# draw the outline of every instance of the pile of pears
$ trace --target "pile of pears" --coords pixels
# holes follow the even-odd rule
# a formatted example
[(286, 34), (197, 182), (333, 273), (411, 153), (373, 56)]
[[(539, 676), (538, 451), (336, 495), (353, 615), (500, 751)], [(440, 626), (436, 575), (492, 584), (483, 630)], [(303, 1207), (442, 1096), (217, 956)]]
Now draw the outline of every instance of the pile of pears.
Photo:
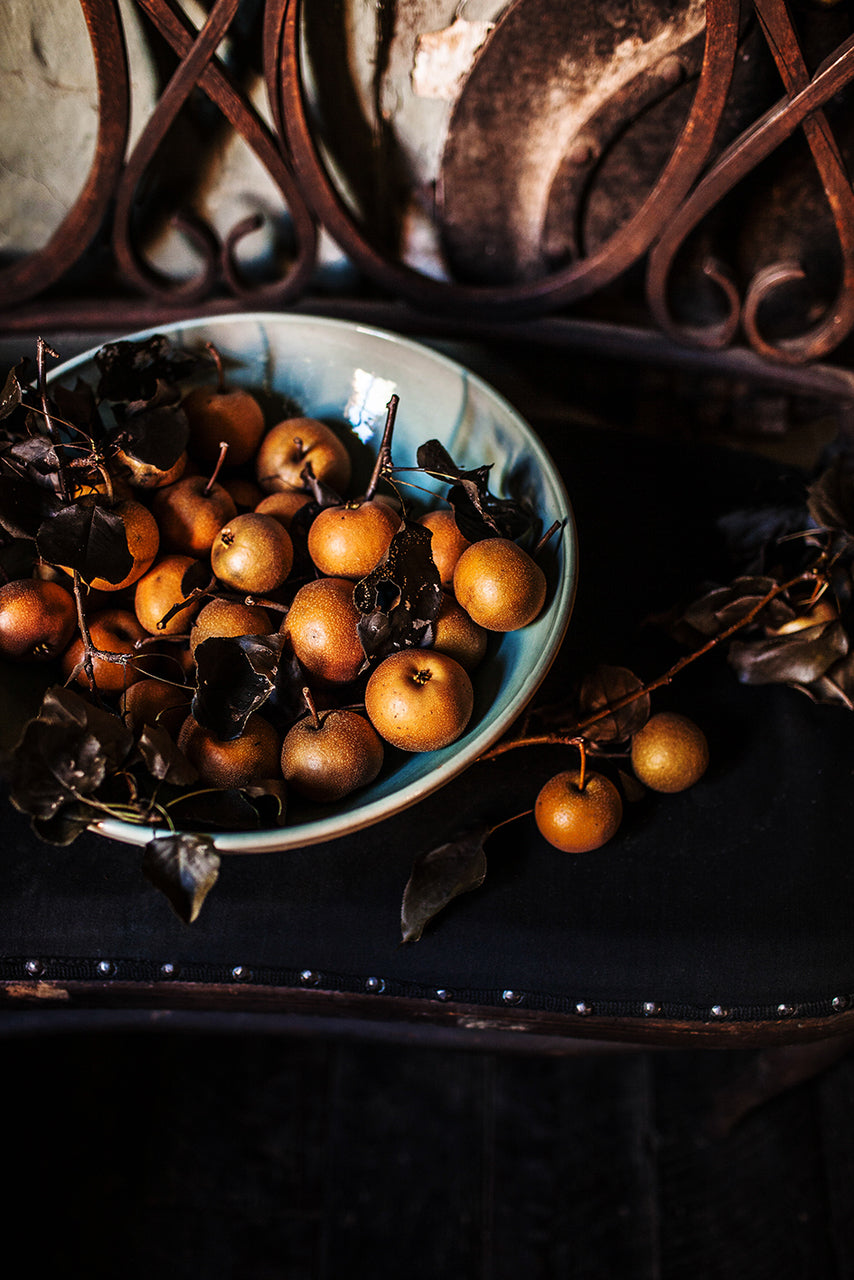
[[(471, 542), (461, 533), (451, 507), (421, 515), (443, 594), (430, 648), (401, 648), (366, 667), (354, 586), (382, 562), (405, 517), (396, 492), (349, 497), (318, 509), (307, 530), (308, 572), (295, 551), (292, 526), (296, 514), (313, 501), (311, 479), (344, 496), (351, 492), (351, 456), (341, 437), (328, 424), (306, 416), (288, 417), (269, 426), (258, 398), (245, 388), (225, 385), (221, 372), (217, 382), (188, 390), (181, 403), (189, 428), (187, 448), (168, 471), (129, 456), (112, 459), (106, 481), (102, 469), (75, 481), (73, 497), (93, 495), (121, 517), (134, 565), (118, 584), (95, 577), (75, 593), (72, 575), (60, 565), (39, 564), (34, 575), (0, 587), (0, 653), (16, 661), (59, 661), (65, 681), (112, 708), (134, 729), (156, 724), (166, 728), (206, 786), (241, 789), (274, 778), (308, 802), (334, 803), (378, 777), (389, 745), (404, 752), (428, 752), (450, 745), (464, 733), (474, 706), (472, 674), (485, 655), (489, 634), (527, 626), (545, 607), (546, 581), (540, 565), (516, 542), (499, 536)], [(279, 635), (304, 676), (304, 708), (289, 725), (260, 709), (250, 714), (238, 736), (221, 741), (193, 716), (197, 650), (211, 638)], [(188, 590), (189, 583), (206, 582), (206, 590)], [(81, 608), (91, 644), (84, 644)]]

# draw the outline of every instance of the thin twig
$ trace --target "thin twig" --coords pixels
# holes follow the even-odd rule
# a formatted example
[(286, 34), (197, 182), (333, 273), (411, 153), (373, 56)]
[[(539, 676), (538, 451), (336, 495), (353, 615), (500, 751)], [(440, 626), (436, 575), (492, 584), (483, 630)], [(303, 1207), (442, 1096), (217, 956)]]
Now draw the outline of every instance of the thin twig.
[(801, 573), (784, 583), (778, 583), (741, 618), (710, 639), (699, 648), (682, 657), (662, 675), (627, 694), (580, 721), (566, 732), (526, 736), (501, 741), (477, 758), (481, 761), (493, 759), (517, 747), (545, 745), (576, 745), (580, 735), (596, 723), (618, 712), (635, 701), (670, 683), (687, 666), (714, 649), (750, 623), (775, 598), (803, 582), (817, 583), (821, 580), (817, 568)]
[(58, 353), (51, 348), (41, 337), (37, 339), (37, 364), (39, 391), (43, 416), (49, 438), (53, 446), (56, 457), (61, 496), (63, 500), (68, 501), (69, 491), (63, 460), (61, 454), (61, 441), (52, 418), (48, 401), (46, 379), (46, 356), (49, 355), (55, 359), (59, 358)]
[(366, 501), (372, 500), (383, 472), (391, 469), (391, 444), (394, 426), (399, 400), (398, 395), (392, 394), (387, 406), (387, 415), (382, 438), (368, 485), (364, 496)]

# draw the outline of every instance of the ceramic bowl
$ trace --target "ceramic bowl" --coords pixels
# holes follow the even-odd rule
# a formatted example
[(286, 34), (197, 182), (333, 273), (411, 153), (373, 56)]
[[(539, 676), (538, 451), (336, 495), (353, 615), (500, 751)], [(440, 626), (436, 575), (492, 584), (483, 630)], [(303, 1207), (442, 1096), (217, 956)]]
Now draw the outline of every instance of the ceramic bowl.
[[(490, 490), (497, 495), (526, 493), (547, 529), (555, 519), (563, 524), (560, 533), (550, 539), (542, 562), (550, 585), (546, 606), (538, 619), (521, 631), (491, 636), (487, 656), (474, 674), (475, 707), (466, 735), (447, 748), (417, 755), (388, 750), (386, 764), (377, 781), (333, 807), (289, 807), (288, 825), (275, 829), (217, 834), (214, 841), (221, 852), (240, 853), (280, 850), (330, 840), (380, 821), (429, 795), (460, 773), (505, 732), (532, 697), (554, 659), (569, 623), (577, 579), (577, 545), (571, 507), (558, 472), (533, 430), (506, 400), (476, 375), (442, 354), (392, 333), (351, 323), (303, 315), (254, 314), (198, 319), (125, 336), (133, 340), (163, 332), (180, 348), (201, 352), (212, 341), (225, 359), (230, 383), (263, 390), (274, 404), (285, 396), (306, 415), (350, 427), (356, 469), (366, 473), (381, 437), (391, 394), (400, 397), (392, 448), (396, 466), (414, 465), (417, 446), (432, 437), (440, 440), (461, 468), (491, 463)], [(152, 838), (152, 827), (105, 819), (95, 829), (118, 841), (142, 844)], [(58, 367), (50, 377), (72, 386), (78, 377), (95, 382), (94, 349)], [(434, 483), (435, 498), (417, 495), (425, 506), (436, 505), (447, 487)]]

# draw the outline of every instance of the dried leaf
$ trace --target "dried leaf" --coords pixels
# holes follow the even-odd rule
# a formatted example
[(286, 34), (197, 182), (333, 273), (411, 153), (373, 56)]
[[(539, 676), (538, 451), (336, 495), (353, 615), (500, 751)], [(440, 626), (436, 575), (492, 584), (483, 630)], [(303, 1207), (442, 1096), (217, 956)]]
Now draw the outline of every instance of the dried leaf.
[(488, 482), (492, 464), (487, 464), (471, 470), (464, 470), (458, 467), (442, 444), (434, 438), (419, 447), (416, 455), (418, 466), (438, 478), (447, 479), (451, 487), (445, 497), (453, 509), (458, 528), (470, 542), (496, 536), (517, 540), (530, 529), (533, 522), (531, 513), (519, 502), (511, 498), (498, 498), (489, 491)]
[(252, 802), (258, 811), (261, 826), (283, 826), (286, 820), (287, 808), (287, 789), (284, 780), (273, 778), (259, 781), (242, 789), (247, 799)]
[(483, 846), (491, 829), (486, 823), (481, 823), (458, 834), (450, 841), (420, 856), (415, 860), (403, 897), (401, 909), (402, 942), (418, 941), (428, 923), (456, 896), (481, 886), (486, 876), (486, 857)]
[(146, 408), (126, 417), (123, 421), (121, 428), (110, 436), (109, 445), (114, 450), (120, 450), (127, 456), (145, 464), (167, 471), (174, 466), (186, 448), (189, 434), (189, 424), (183, 409), (176, 405), (159, 405), (152, 408)]
[(104, 345), (95, 356), (95, 363), (100, 373), (96, 393), (99, 399), (127, 403), (149, 403), (161, 394), (157, 382), (176, 383), (189, 376), (197, 366), (197, 361), (187, 353), (174, 348), (168, 338), (162, 334), (138, 341), (121, 341)]
[(82, 379), (78, 378), (73, 389), (58, 385), (52, 388), (51, 396), (58, 417), (64, 422), (71, 423), (93, 441), (98, 441), (103, 437), (104, 429), (92, 386)]
[(730, 585), (713, 588), (685, 609), (677, 626), (682, 625), (706, 639), (712, 638), (746, 617), (778, 584), (774, 578), (764, 576), (738, 577)]
[(785, 683), (806, 686), (821, 678), (840, 659), (848, 655), (849, 643), (847, 633), (838, 619), (779, 637), (740, 641), (733, 641), (729, 649), (728, 659), (743, 684)]
[(40, 485), (12, 475), (1, 475), (0, 480), (0, 524), (12, 537), (34, 539), (44, 521), (58, 511), (62, 504), (54, 493)]
[(783, 505), (733, 510), (720, 517), (716, 523), (724, 538), (728, 552), (733, 562), (760, 574), (766, 566), (770, 552), (778, 553), (780, 540), (807, 527), (808, 517), (801, 490), (797, 499), (789, 505)]
[(854, 651), (849, 650), (848, 654), (830, 667), (821, 677), (803, 689), (816, 703), (841, 706), (849, 710), (854, 710)]
[(178, 792), (170, 797), (170, 812), (178, 826), (198, 831), (257, 830), (261, 825), (258, 806), (242, 791), (236, 788), (216, 789), (194, 788), (183, 798)]
[(8, 372), (0, 397), (0, 419), (4, 419), (13, 413), (23, 402), (23, 393), (21, 383), (18, 377), (17, 371), (14, 367)]
[(617, 774), (621, 790), (626, 801), (630, 803), (637, 803), (646, 797), (647, 789), (634, 774), (618, 767)]
[(146, 724), (141, 731), (137, 745), (141, 756), (148, 771), (153, 777), (179, 787), (192, 784), (197, 780), (198, 774), (196, 769), (179, 749), (166, 729), (161, 725), (152, 725)]
[(854, 457), (849, 453), (841, 452), (833, 460), (830, 465), (808, 489), (807, 500), (809, 513), (818, 526), (842, 531), (850, 537), (854, 537)]
[(69, 689), (54, 687), (46, 692), (38, 716), (29, 722), (12, 758), (10, 786), (10, 798), (16, 807), (41, 820), (52, 819), (67, 802), (94, 794), (104, 782), (127, 758), (133, 745), (132, 735), (118, 716), (94, 706)]
[(59, 808), (53, 816), (45, 818), (33, 817), (31, 823), (34, 833), (46, 842), (58, 846), (67, 846), (90, 827), (95, 815), (90, 805), (74, 800)]
[(120, 515), (98, 505), (94, 500), (86, 498), (61, 507), (40, 525), (36, 538), (39, 554), (50, 564), (78, 571), (85, 582), (100, 578), (114, 584), (122, 582), (133, 568), (133, 557), (128, 547), (125, 525)]
[(407, 520), (393, 537), (386, 556), (370, 573), (356, 584), (353, 597), (355, 605), (363, 616), (358, 626), (359, 636), (367, 658), (378, 659), (404, 647), (419, 647), (431, 641), (432, 629), (442, 604), (441, 582), (430, 550), (431, 534), (424, 526)]
[(593, 669), (584, 679), (579, 694), (579, 719), (582, 723), (605, 708), (611, 708), (626, 697), (632, 697), (631, 702), (584, 729), (584, 734), (590, 741), (602, 743), (626, 741), (647, 722), (650, 712), (650, 697), (643, 690), (643, 683), (627, 668), (602, 664)]
[(206, 897), (218, 878), (221, 860), (210, 837), (202, 834), (175, 834), (149, 841), (144, 850), (142, 866), (147, 879), (165, 894), (177, 915), (188, 925), (196, 920)]
[(197, 690), (192, 702), (192, 714), (196, 720), (222, 740), (232, 740), (242, 732), (249, 716), (261, 708), (275, 689), (278, 665), (284, 641), (280, 635), (263, 636), (211, 637), (196, 647)]
[[(47, 434), (36, 433), (17, 441), (9, 451), (9, 458), (15, 462), (24, 464), (31, 480), (39, 483), (44, 487), (48, 478), (56, 483), (56, 475), (59, 465), (57, 451), (51, 438)], [(50, 487), (57, 487), (53, 483)]]

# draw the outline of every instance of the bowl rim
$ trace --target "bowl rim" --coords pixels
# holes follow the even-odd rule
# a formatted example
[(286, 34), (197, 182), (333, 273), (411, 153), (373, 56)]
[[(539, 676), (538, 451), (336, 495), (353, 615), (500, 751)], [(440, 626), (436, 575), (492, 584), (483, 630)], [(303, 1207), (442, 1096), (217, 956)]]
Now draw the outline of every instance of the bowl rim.
[[(507, 398), (480, 375), (452, 357), (404, 334), (360, 322), (304, 313), (252, 311), (173, 320), (106, 339), (51, 369), (47, 383), (67, 378), (83, 365), (91, 364), (96, 354), (110, 342), (137, 341), (159, 334), (174, 338), (175, 333), (249, 323), (265, 332), (268, 326), (312, 326), (361, 336), (400, 347), (440, 365), (470, 385), (514, 421), (530, 441), (538, 466), (546, 468), (550, 483), (562, 501), (563, 515), (560, 536), (564, 545), (564, 566), (549, 609), (558, 611), (559, 625), (552, 628), (526, 679), (525, 688), (515, 694), (498, 720), (483, 722), (468, 743), (429, 773), (402, 786), (400, 790), (350, 811), (344, 809), (290, 826), (235, 832), (205, 832), (219, 853), (247, 854), (293, 850), (350, 836), (400, 813), (433, 794), (462, 773), (499, 740), (531, 700), (548, 673), (565, 638), (574, 606), (578, 580), (578, 537), (574, 512), (560, 472), (531, 424)], [(90, 828), (108, 838), (137, 846), (173, 834), (168, 827), (109, 818), (95, 820)]]

